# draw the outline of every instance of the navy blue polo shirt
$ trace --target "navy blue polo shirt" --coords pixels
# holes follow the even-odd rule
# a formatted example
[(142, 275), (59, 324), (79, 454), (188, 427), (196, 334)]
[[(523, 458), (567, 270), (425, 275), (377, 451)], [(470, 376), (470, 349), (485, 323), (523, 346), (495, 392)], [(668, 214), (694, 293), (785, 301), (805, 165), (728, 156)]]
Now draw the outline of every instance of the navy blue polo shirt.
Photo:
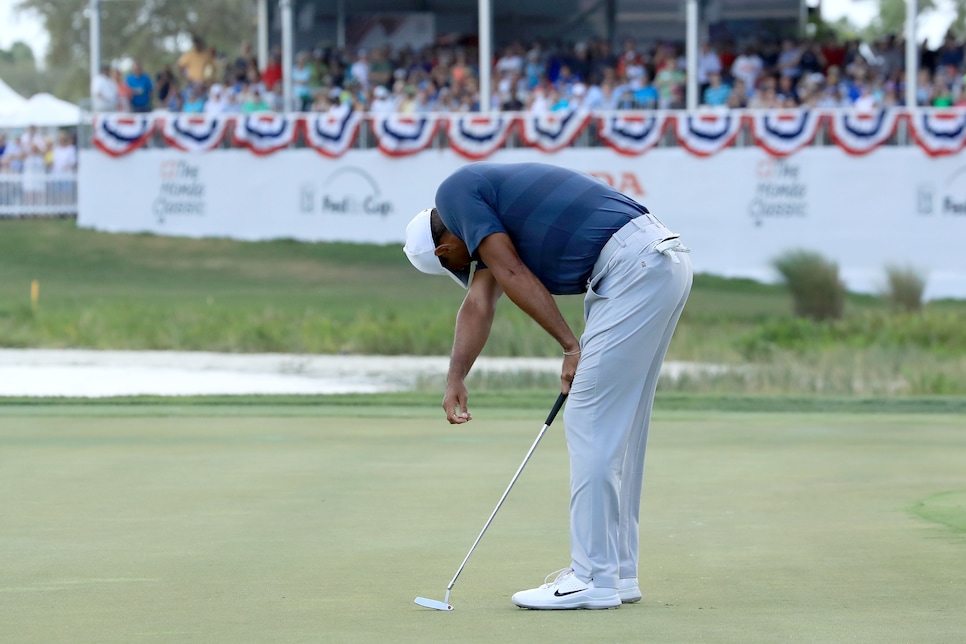
[[(472, 258), (479, 260), (477, 251), (484, 237), (498, 232), (508, 234), (523, 262), (552, 294), (578, 294), (586, 291), (586, 285), (601, 249), (612, 235), (632, 219), (648, 212), (646, 208), (600, 180), (576, 171), (546, 164), (534, 163), (511, 164), (475, 163), (460, 168), (441, 184), (436, 195), (436, 207), (445, 226), (466, 244)], [(486, 268), (481, 261), (477, 268)]]

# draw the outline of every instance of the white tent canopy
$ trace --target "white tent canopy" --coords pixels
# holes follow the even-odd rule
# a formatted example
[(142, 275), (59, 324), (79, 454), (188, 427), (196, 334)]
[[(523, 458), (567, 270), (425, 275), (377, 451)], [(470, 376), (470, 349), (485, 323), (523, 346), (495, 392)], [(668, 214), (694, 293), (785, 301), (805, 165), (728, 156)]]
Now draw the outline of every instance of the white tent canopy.
[(10, 118), (21, 110), (27, 102), (27, 100), (11, 88), (0, 78), (0, 127)]
[(53, 96), (47, 93), (40, 93), (35, 95), (28, 100), (21, 97), (21, 104), (15, 109), (10, 112), (0, 111), (0, 127), (21, 128), (33, 125), (39, 127), (77, 126), (81, 120), (81, 111), (78, 106)]

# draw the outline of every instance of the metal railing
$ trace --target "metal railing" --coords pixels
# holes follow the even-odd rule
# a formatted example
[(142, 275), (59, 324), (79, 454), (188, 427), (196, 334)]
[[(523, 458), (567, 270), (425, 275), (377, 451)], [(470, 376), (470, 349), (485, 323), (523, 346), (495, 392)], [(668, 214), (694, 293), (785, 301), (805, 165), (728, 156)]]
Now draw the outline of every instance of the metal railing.
[(77, 173), (0, 173), (0, 218), (77, 216)]

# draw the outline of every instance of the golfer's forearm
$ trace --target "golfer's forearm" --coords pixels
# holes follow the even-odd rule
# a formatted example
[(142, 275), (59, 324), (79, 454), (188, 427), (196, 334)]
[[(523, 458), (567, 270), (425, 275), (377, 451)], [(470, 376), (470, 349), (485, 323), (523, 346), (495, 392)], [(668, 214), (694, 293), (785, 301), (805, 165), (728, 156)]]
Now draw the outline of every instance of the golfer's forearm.
[(571, 350), (579, 346), (579, 341), (564, 319), (555, 301), (552, 296), (533, 274), (528, 272), (515, 272), (502, 276), (501, 286), (508, 297), (552, 336), (556, 339), (564, 350)]
[(470, 299), (466, 299), (460, 308), (457, 317), (455, 335), (448, 376), (449, 381), (463, 381), (484, 347), (491, 329), (495, 311), (495, 307), (486, 307)]

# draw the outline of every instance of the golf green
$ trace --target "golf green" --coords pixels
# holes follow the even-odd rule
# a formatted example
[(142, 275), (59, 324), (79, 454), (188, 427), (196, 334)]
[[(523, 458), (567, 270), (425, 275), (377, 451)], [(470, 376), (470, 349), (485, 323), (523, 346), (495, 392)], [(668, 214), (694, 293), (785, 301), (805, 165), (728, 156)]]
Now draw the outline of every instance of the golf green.
[(652, 424), (641, 526), (641, 603), (607, 611), (534, 612), (517, 609), (508, 600), (514, 591), (540, 584), (546, 574), (568, 564), (568, 467), (561, 420), (551, 428), (452, 590), (453, 612), (430, 611), (412, 604), (417, 595), (441, 600), (453, 575), (542, 424), (546, 413), (477, 407), (471, 424), (453, 429), (432, 409), (399, 417), (332, 409), (281, 417), (266, 406), (178, 413), (98, 407), (77, 415), (69, 408), (0, 413), (0, 639), (6, 642), (593, 642), (953, 642), (966, 634), (966, 423), (955, 415), (677, 412), (658, 411)]

